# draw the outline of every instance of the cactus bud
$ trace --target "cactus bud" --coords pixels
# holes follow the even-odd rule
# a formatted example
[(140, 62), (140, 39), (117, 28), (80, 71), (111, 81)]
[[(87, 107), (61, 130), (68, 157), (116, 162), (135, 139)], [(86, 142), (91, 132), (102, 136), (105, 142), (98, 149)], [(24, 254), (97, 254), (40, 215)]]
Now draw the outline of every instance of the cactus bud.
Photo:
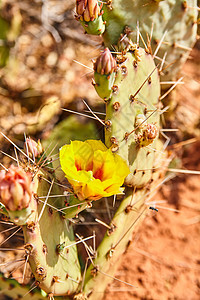
[(103, 4), (99, 5), (97, 0), (76, 0), (76, 13), (75, 18), (80, 21), (80, 22), (84, 28), (85, 31), (90, 34), (97, 35), (103, 34), (105, 30), (105, 23), (102, 17), (103, 12), (102, 9)]
[(109, 49), (107, 47), (99, 56), (94, 64), (94, 71), (102, 75), (108, 75), (116, 71), (117, 66), (115, 58), (112, 55)]
[(31, 175), (28, 173), (24, 172), (22, 168), (11, 165), (7, 172), (5, 170), (1, 170), (0, 173), (0, 199), (1, 203), (5, 206), (8, 211), (19, 211), (23, 209), (28, 207), (31, 199), (32, 191), (32, 184)]
[(96, 0), (77, 0), (76, 3), (76, 10), (78, 17), (81, 21), (83, 21), (87, 22), (92, 21), (97, 18), (97, 17), (101, 15), (101, 8), (98, 4), (98, 1)]
[(39, 142), (37, 142), (30, 138), (28, 138), (27, 137), (26, 142), (24, 146), (26, 152), (27, 151), (29, 156), (31, 157), (35, 157), (36, 158), (40, 156), (44, 151), (42, 146), (39, 139), (38, 141)]
[(117, 64), (115, 59), (108, 48), (106, 48), (99, 56), (94, 64), (94, 77), (96, 84), (95, 83), (95, 88), (99, 96), (104, 99), (108, 99), (111, 95), (113, 91), (113, 85), (117, 68)]

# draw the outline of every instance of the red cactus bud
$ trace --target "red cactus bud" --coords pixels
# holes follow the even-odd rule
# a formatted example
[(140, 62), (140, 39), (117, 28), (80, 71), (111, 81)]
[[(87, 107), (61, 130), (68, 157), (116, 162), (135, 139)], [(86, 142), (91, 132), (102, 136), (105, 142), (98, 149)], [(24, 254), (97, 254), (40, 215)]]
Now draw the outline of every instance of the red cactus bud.
[(83, 20), (87, 22), (92, 21), (98, 17), (101, 13), (101, 8), (98, 4), (98, 0), (76, 0), (76, 11), (79, 18), (83, 21)]
[(6, 171), (1, 169), (0, 174), (0, 201), (4, 206), (5, 204), (6, 209), (12, 211), (18, 211), (28, 207), (29, 204), (31, 199), (32, 191), (32, 184), (31, 175), (30, 173), (26, 173), (21, 167), (16, 167), (12, 165), (11, 166), (6, 173)]
[(115, 58), (113, 57), (109, 49), (107, 47), (100, 55), (97, 59), (95, 63), (94, 64), (94, 71), (102, 75), (108, 75), (116, 71), (116, 68), (117, 66)]
[(31, 157), (35, 157), (36, 158), (42, 154), (43, 153), (43, 149), (41, 144), (39, 139), (38, 142), (37, 142), (30, 138), (27, 138), (26, 141), (25, 146), (24, 144), (25, 151), (28, 151), (28, 155)]

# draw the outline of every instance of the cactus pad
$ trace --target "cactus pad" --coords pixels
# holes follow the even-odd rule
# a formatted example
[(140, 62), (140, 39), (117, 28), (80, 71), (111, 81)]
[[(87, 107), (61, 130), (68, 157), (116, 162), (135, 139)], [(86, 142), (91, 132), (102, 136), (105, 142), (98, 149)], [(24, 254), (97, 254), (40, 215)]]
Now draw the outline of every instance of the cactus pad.
[(111, 9), (110, 5), (104, 5), (103, 8), (104, 12), (103, 17), (106, 22), (106, 27), (104, 37), (105, 45), (109, 47), (112, 45), (116, 45), (120, 36), (124, 31), (125, 27), (128, 26), (131, 30), (128, 35), (134, 42), (136, 40), (138, 23), (140, 32), (147, 44), (148, 44), (147, 33), (150, 38), (152, 34), (151, 45), (153, 53), (166, 32), (163, 43), (161, 45), (158, 55), (161, 59), (167, 52), (165, 68), (168, 64), (172, 64), (164, 73), (163, 80), (168, 80), (175, 76), (189, 55), (190, 49), (194, 44), (196, 40), (197, 28), (197, 17), (198, 13), (196, 0), (189, 0), (187, 1), (179, 0), (153, 1), (145, 0), (112, 0)]
[[(150, 141), (146, 139), (147, 127), (154, 127), (158, 132), (159, 124), (158, 104), (160, 93), (160, 88), (158, 72), (151, 55), (147, 53), (141, 48), (133, 47), (133, 51), (127, 53), (123, 55), (117, 56), (118, 68), (116, 78), (112, 90), (113, 90), (111, 98), (106, 101), (106, 120), (105, 141), (106, 145), (119, 154), (122, 158), (126, 160), (131, 170), (131, 174), (126, 178), (126, 184), (132, 186), (141, 187), (145, 185), (151, 178), (153, 164), (155, 151), (151, 149), (156, 147), (156, 141), (157, 135), (154, 134), (154, 138)], [(144, 121), (138, 122), (140, 115), (144, 115)], [(147, 147), (151, 143), (151, 148)]]

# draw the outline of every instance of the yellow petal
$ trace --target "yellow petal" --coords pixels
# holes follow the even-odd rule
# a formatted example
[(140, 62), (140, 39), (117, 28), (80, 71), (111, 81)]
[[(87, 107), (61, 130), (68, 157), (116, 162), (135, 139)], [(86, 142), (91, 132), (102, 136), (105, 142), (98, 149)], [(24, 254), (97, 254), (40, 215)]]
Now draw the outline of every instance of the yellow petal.
[(103, 143), (101, 140), (87, 140), (86, 143), (90, 145), (93, 151), (99, 150), (103, 151), (107, 151), (108, 149)]
[(75, 166), (75, 161), (74, 156), (73, 147), (70, 146), (72, 145), (64, 145), (60, 150), (60, 161), (61, 167), (64, 173), (67, 174), (71, 172), (73, 173), (77, 171), (76, 167)]
[(91, 146), (88, 143), (80, 141), (73, 141), (72, 140), (71, 145), (73, 148), (74, 155), (74, 159), (76, 164), (77, 170), (86, 170), (88, 165), (92, 162), (93, 158), (93, 150)]

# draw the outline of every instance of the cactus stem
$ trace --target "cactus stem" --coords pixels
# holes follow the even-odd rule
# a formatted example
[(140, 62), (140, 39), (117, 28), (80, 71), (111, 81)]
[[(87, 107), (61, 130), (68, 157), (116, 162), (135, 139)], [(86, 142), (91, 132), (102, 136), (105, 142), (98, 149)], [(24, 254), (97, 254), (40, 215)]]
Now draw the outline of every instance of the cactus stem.
[(127, 230), (120, 238), (112, 248), (114, 251), (115, 249), (125, 237), (130, 231), (140, 218), (144, 213), (146, 210), (146, 206), (140, 213), (134, 221)]

